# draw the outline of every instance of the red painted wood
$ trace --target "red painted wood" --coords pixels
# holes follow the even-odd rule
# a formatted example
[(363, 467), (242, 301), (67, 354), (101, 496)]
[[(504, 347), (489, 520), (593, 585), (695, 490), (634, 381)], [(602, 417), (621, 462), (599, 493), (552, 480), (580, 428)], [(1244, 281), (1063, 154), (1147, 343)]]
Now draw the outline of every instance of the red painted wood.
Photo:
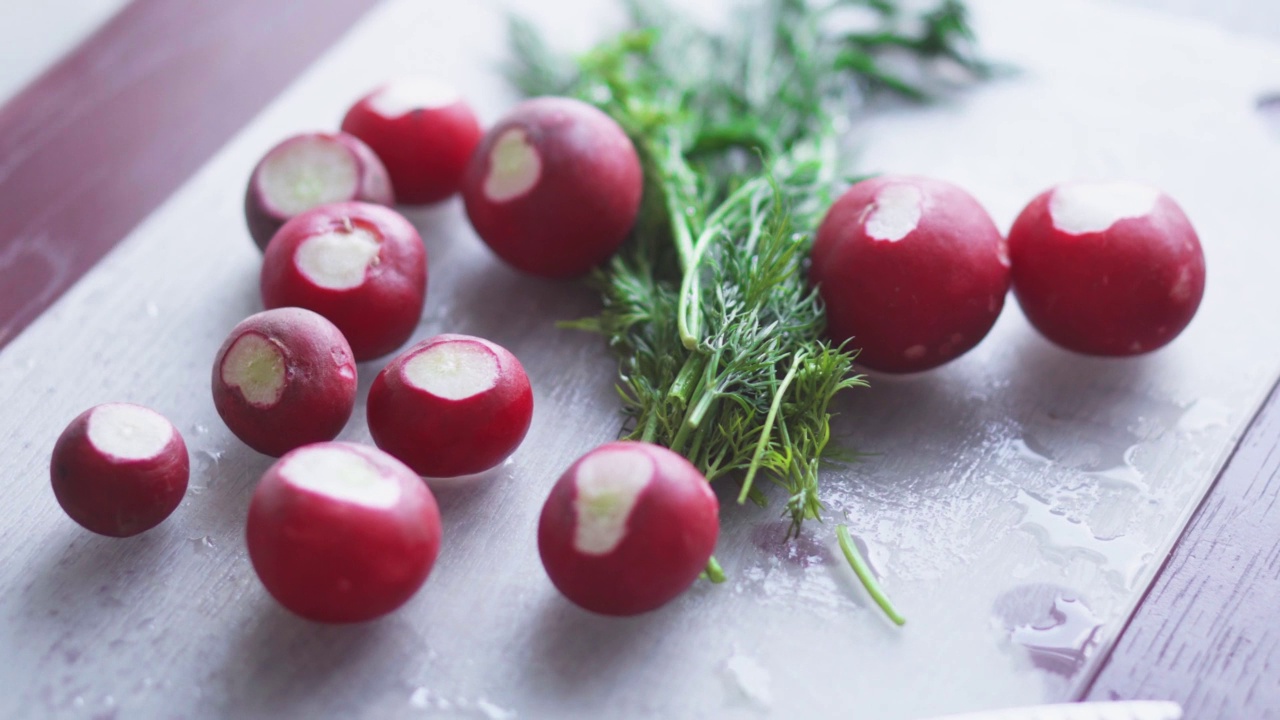
[(378, 0), (134, 0), (89, 39), (0, 109), (0, 347), (17, 334), (136, 225)]
[(1184, 533), (1180, 541), (1083, 698), (1095, 700), (1128, 699), (1167, 699), (1182, 702), (1188, 720), (1263, 720), (1280, 716), (1280, 389), (1275, 389)]

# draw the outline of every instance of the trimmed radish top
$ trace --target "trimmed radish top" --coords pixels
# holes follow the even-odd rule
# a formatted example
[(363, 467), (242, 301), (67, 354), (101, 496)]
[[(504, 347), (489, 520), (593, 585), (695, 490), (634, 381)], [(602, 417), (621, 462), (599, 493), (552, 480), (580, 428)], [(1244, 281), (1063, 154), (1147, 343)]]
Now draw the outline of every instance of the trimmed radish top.
[(220, 366), (222, 380), (228, 387), (238, 389), (248, 403), (257, 407), (272, 407), (278, 402), (286, 383), (286, 369), (283, 355), (277, 343), (257, 333), (247, 332), (238, 337), (229, 348)]
[(90, 442), (102, 452), (121, 460), (143, 460), (153, 458), (165, 450), (172, 440), (175, 432), (171, 423), (158, 413), (145, 407), (123, 403), (112, 403), (97, 406), (90, 411), (87, 431)]
[(1160, 193), (1153, 188), (1129, 182), (1110, 182), (1106, 183), (1073, 183), (1063, 185), (1054, 190), (1049, 203), (1049, 211), (1055, 226), (1064, 233), (1079, 235), (1106, 231), (1121, 220), (1146, 216), (1154, 210)]
[(422, 109), (434, 109), (448, 106), (458, 102), (462, 99), (458, 91), (450, 85), (433, 78), (418, 76), (397, 79), (370, 94), (367, 99), (372, 109), (388, 117), (398, 117)]
[(338, 445), (319, 444), (300, 448), (282, 461), (279, 472), (286, 481), (299, 488), (340, 501), (372, 508), (392, 508), (401, 496), (399, 483), (362, 455)]
[(404, 377), (409, 384), (426, 391), (438, 397), (450, 400), (462, 400), (491, 389), (498, 383), (500, 370), (498, 360), (494, 353), (482, 344), (466, 341), (452, 341), (433, 345), (411, 357), (404, 365)]
[(319, 205), (351, 199), (356, 196), (360, 179), (360, 167), (355, 157), (348, 148), (323, 136), (307, 136), (282, 145), (264, 158), (259, 169), (259, 179), (264, 204), (284, 215), (292, 216)]
[(633, 448), (613, 446), (586, 456), (578, 466), (575, 474), (576, 494), (574, 505), (576, 520), (574, 546), (582, 553), (592, 555), (605, 555), (614, 550), (626, 534), (628, 519), (639, 495), (650, 482), (655, 470), (654, 463), (644, 451)]
[(916, 229), (921, 219), (923, 196), (918, 188), (909, 184), (893, 184), (885, 187), (876, 194), (874, 202), (867, 207), (866, 231), (869, 237), (876, 240), (899, 241)]
[(525, 194), (536, 185), (541, 175), (542, 163), (538, 152), (529, 142), (526, 132), (519, 128), (513, 128), (499, 135), (489, 155), (490, 161), (483, 185), (483, 191), (486, 198), (495, 203), (505, 202)]
[(301, 273), (318, 286), (330, 289), (343, 290), (358, 287), (365, 282), (369, 269), (377, 263), (380, 246), (378, 237), (364, 228), (352, 227), (337, 231), (315, 235), (304, 240), (295, 251), (295, 261)]

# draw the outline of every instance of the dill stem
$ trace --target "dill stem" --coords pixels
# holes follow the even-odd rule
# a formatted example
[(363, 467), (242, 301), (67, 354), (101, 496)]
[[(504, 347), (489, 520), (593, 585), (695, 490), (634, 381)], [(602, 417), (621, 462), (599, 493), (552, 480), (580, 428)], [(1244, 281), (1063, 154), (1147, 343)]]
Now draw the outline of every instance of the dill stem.
[[(702, 231), (693, 245), (684, 265), (677, 310), (677, 323), (682, 344), (689, 350), (696, 350), (701, 339), (702, 329), (702, 299), (700, 266), (710, 247), (719, 237), (727, 217), (741, 203), (757, 192), (762, 182), (758, 179), (744, 184), (728, 196), (705, 220)], [(672, 223), (685, 225), (684, 232), (688, 234), (689, 230), (683, 218), (672, 217)]]
[(718, 584), (724, 582), (726, 579), (725, 573), (715, 557), (713, 555), (709, 560), (703, 573), (710, 582)]
[(696, 430), (716, 399), (716, 391), (715, 374), (719, 367), (722, 353), (722, 349), (717, 349), (708, 359), (704, 369), (703, 376), (692, 396), (693, 401), (687, 410), (679, 428), (669, 447), (675, 452), (684, 453), (684, 449), (690, 433)]
[(805, 351), (801, 350), (794, 355), (792, 363), (787, 373), (780, 384), (774, 396), (740, 492), (738, 499), (738, 504), (744, 504), (751, 490), (755, 476), (759, 470), (764, 453), (768, 445), (772, 429), (789, 386), (793, 380), (805, 355)]
[(836, 529), (839, 545), (847, 561), (873, 600), (893, 623), (898, 626), (904, 625), (906, 620), (895, 608), (881, 587), (854, 544), (846, 525), (838, 525)]

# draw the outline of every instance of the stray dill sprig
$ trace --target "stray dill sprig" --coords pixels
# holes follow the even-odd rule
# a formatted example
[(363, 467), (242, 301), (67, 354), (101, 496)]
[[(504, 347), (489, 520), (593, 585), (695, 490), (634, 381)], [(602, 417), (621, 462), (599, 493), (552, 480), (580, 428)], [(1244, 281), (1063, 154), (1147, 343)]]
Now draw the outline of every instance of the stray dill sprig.
[[(834, 117), (855, 113), (857, 95), (882, 89), (910, 99), (927, 99), (929, 89), (883, 60), (906, 55), (920, 68), (947, 61), (979, 76), (987, 70), (974, 54), (964, 4), (947, 0), (921, 14), (906, 11), (902, 0), (837, 0), (818, 9), (806, 0), (766, 0), (744, 8), (726, 30), (708, 30), (652, 0), (626, 0), (630, 27), (573, 62), (555, 55), (528, 22), (513, 20), (513, 82), (528, 95), (572, 95), (598, 106), (622, 126), (637, 147), (646, 179), (641, 210), (627, 245), (589, 280), (602, 296), (601, 314), (564, 325), (600, 333), (618, 357), (625, 437), (660, 443), (686, 456), (712, 481), (728, 476), (741, 482), (739, 500), (766, 504), (758, 480), (765, 479), (783, 489), (794, 535), (806, 519), (821, 519), (824, 508), (819, 485), (822, 463), (830, 457), (830, 402), (839, 391), (867, 384), (853, 370), (854, 350), (823, 340), (824, 312), (819, 298), (806, 279), (805, 265), (815, 229), (828, 206), (840, 172)], [(831, 14), (850, 7), (870, 10), (877, 27), (857, 35), (830, 29)], [(873, 577), (858, 574), (874, 597), (884, 598)], [(706, 574), (713, 579), (724, 577), (714, 560)]]

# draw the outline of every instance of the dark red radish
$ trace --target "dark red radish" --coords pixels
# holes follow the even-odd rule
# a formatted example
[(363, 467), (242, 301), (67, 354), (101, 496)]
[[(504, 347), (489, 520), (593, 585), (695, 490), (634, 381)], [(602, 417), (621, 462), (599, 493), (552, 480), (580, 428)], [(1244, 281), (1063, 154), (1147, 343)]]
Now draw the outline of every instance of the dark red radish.
[(373, 381), (367, 403), (367, 416), (370, 432), (377, 446), (404, 462), (420, 474), (429, 477), (453, 477), (482, 472), (499, 464), (515, 451), (527, 433), (532, 418), (533, 398), (528, 378), (519, 360), (503, 347), (484, 339), (463, 335), (447, 334), (424, 340), (395, 358)]
[(387, 169), (396, 199), (400, 204), (417, 205), (439, 202), (458, 192), (468, 162), (482, 135), (482, 130), (472, 110), (455, 89), (440, 81), (425, 77), (406, 77), (389, 82), (357, 101), (347, 112), (341, 125), (343, 131), (362, 140), (375, 152)]
[(368, 621), (394, 611), (412, 597), (425, 582), (437, 556), (442, 536), (438, 507), (430, 490), (414, 472), (395, 459), (372, 447), (340, 442), (310, 444), (289, 452), (268, 469), (257, 486), (249, 507), (246, 536), (250, 561), (266, 589), (285, 608), (306, 619), (329, 624)]
[(1090, 355), (1127, 356), (1149, 352), (1168, 344), (1188, 325), (1197, 310), (1205, 288), (1205, 260), (1197, 234), (1186, 215), (1174, 200), (1157, 189), (1130, 182), (1082, 182), (1064, 184), (1036, 196), (1017, 218), (1008, 236), (1014, 292), (1027, 319), (1048, 339), (1066, 349)]
[(868, 368), (890, 373), (909, 373), (931, 369), (959, 357), (983, 340), (1001, 312), (1011, 279), (1005, 241), (985, 209), (967, 192), (945, 181), (911, 176), (881, 176), (855, 184), (835, 202), (819, 227), (812, 253), (810, 279), (817, 285), (826, 308), (828, 337), (859, 349), (858, 362)]
[(361, 201), (386, 205), (394, 205), (395, 199), (387, 170), (373, 151), (359, 139), (346, 133), (326, 133), (314, 132), (292, 136), (270, 149), (253, 170), (246, 193), (244, 206), (249, 232), (259, 248), (265, 249), (272, 236), (292, 217), (321, 205), (347, 201)]
[(663, 447), (647, 443), (623, 441), (604, 444), (581, 457), (557, 480), (542, 510), (538, 531), (538, 544), (542, 562), (553, 584), (571, 601), (589, 611), (607, 615), (635, 615), (658, 608), (686, 590), (698, 577), (712, 556), (718, 536), (718, 502), (705, 477), (683, 457)]
[(636, 150), (620, 126), (603, 112), (583, 102), (569, 98), (541, 97), (521, 103), (486, 134), (472, 157), (461, 187), (467, 213), (478, 235), (503, 260), (525, 273), (551, 278), (568, 278), (582, 275), (614, 254), (636, 221), (642, 190), (642, 172)]
[(51, 458), (52, 487), (58, 503), (74, 521), (92, 532), (113, 537), (128, 537), (150, 529), (166, 519), (179, 505), (187, 488), (189, 477), (189, 456), (182, 436), (165, 417), (148, 408), (128, 403), (109, 403), (93, 407), (75, 418), (57, 440)]
[(213, 366), (212, 387), (214, 406), (231, 432), (256, 451), (276, 457), (303, 445), (334, 439), (340, 433), (353, 411), (357, 385), (356, 367), (349, 344), (336, 326), (315, 312), (295, 307), (284, 307), (255, 314), (236, 325), (219, 349)]
[(261, 295), (266, 308), (295, 306), (315, 311), (336, 325), (348, 341), (357, 362), (384, 356), (404, 344), (415, 330), (426, 298), (427, 262), (424, 244), (414, 226), (392, 208), (356, 202), (326, 205), (305, 212), (290, 220), (273, 238), (266, 251), (261, 272)]

